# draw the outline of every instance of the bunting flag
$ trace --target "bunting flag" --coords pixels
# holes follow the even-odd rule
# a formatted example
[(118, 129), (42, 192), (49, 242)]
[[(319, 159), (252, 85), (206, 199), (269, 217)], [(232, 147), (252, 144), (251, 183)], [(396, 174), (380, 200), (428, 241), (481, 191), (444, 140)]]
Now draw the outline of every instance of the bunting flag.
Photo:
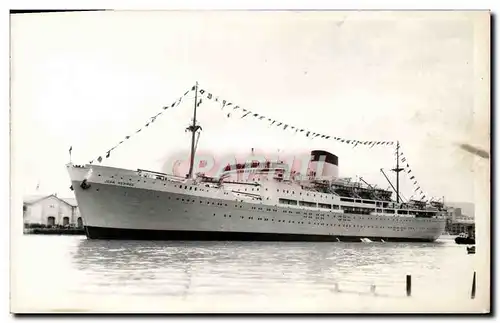
[[(172, 108), (181, 103), (183, 98), (191, 91), (195, 91), (196, 87), (197, 86), (193, 86), (190, 90), (186, 91), (180, 98), (169, 106), (163, 106), (161, 110), (165, 110), (169, 108), (169, 107)], [(127, 135), (126, 137), (125, 135), (125, 140), (122, 140), (116, 145), (112, 148), (106, 151), (105, 156), (105, 158), (109, 158), (113, 150), (122, 144), (127, 140), (128, 140), (132, 137), (131, 135)], [(156, 120), (156, 118), (163, 114), (164, 111), (161, 111), (156, 114), (148, 119), (149, 120), (145, 125), (145, 127), (147, 127)], [(102, 162), (103, 158), (102, 156), (98, 156), (98, 157), (90, 161), (89, 164), (91, 164), (96, 160), (100, 163)], [(143, 128), (139, 128), (141, 129), (136, 130), (135, 134), (141, 132)], [(198, 106), (201, 102), (201, 98), (198, 104)]]
[[(331, 136), (295, 126), (281, 121), (270, 118), (240, 107), (224, 99), (219, 100), (219, 97), (214, 95), (212, 92), (208, 92), (204, 89), (199, 89), (198, 91), (202, 96), (206, 94), (205, 98), (212, 101), (218, 102), (221, 106), (221, 110), (226, 107), (233, 106), (233, 111), (235, 112), (242, 111), (240, 118), (242, 119), (251, 114), (256, 119), (266, 122), (271, 126), (276, 126), (284, 130), (290, 129), (294, 131), (295, 134), (300, 133), (306, 137), (312, 139), (320, 138), (327, 140), (333, 139), (339, 143), (344, 143), (349, 145), (353, 148), (358, 147), (366, 147), (371, 149), (376, 146), (380, 146), (384, 147), (389, 146), (394, 146), (396, 149), (395, 154), (404, 166), (406, 163), (406, 169), (404, 169), (408, 174), (413, 173), (408, 162), (407, 163), (407, 158), (403, 152), (398, 153), (398, 151), (401, 147), (401, 144), (397, 141), (382, 141), (370, 140), (362, 141), (354, 139), (348, 139), (340, 137), (331, 137)], [(411, 180), (412, 180), (414, 185), (419, 187), (416, 191), (419, 191), (420, 187), (413, 174)], [(227, 118), (232, 117), (234, 113), (228, 113)]]
[[(271, 119), (256, 113), (251, 112), (252, 116), (260, 120), (264, 121), (269, 122), (271, 126), (276, 125), (279, 127), (283, 126), (282, 130), (290, 129), (295, 131), (295, 133), (299, 132), (303, 132), (308, 138), (315, 138), (330, 139), (331, 137), (324, 134), (319, 133), (305, 129), (301, 129), (295, 126), (276, 120)], [(229, 102), (225, 99), (219, 99), (221, 98), (212, 93), (200, 88), (198, 91), (202, 96), (206, 94), (205, 98), (221, 104), (221, 110), (229, 106), (233, 106), (233, 111), (240, 109), (242, 113), (240, 118), (244, 118), (249, 115), (249, 110), (245, 109), (241, 109), (238, 105), (234, 106), (233, 103)], [(353, 148), (359, 145), (367, 145), (371, 148), (377, 146), (394, 145), (395, 141), (370, 141), (348, 140), (344, 138), (335, 137), (335, 141), (336, 140), (342, 143), (346, 143), (353, 146)], [(233, 116), (230, 113), (229, 116)]]
[(409, 178), (413, 185), (414, 191), (418, 195), (420, 195), (416, 197), (420, 197), (424, 196), (424, 192), (421, 188), (421, 186), (415, 176), (412, 169), (411, 170), (409, 163), (407, 162), (407, 158), (404, 153), (405, 152), (400, 152), (400, 161), (406, 164), (406, 168), (403, 168), (406, 173), (408, 174)]

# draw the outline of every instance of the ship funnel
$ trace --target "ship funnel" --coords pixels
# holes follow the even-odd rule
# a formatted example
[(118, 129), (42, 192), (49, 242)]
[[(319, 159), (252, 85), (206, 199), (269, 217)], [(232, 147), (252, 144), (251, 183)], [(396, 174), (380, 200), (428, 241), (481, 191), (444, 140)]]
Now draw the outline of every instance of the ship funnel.
[(314, 150), (311, 151), (309, 167), (308, 168), (308, 175), (317, 180), (333, 180), (338, 178), (338, 157), (335, 155), (329, 152), (321, 150)]

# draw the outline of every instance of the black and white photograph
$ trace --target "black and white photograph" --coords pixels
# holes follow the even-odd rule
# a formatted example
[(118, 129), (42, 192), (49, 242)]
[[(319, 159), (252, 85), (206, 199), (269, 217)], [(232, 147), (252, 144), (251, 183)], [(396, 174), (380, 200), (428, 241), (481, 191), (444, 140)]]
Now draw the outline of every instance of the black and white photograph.
[(11, 167), (10, 262), (10, 309), (12, 313), (389, 313), (489, 313), (491, 289), (490, 127), (490, 43), (491, 13), (486, 10), (467, 11), (273, 10), (94, 10), (86, 11), (10, 12), (10, 163)]

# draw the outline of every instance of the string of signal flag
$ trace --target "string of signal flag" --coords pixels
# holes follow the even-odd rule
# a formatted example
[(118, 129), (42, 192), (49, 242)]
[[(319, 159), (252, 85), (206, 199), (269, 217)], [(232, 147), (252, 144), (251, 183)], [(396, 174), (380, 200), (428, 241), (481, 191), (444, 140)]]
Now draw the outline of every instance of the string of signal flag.
[[(398, 145), (401, 150), (399, 142), (393, 141), (384, 141), (348, 139), (340, 137), (334, 137), (299, 127), (271, 118), (241, 107), (231, 102), (203, 89), (198, 88), (198, 92), (200, 97), (196, 105), (198, 108), (202, 103), (204, 99), (209, 100), (217, 103), (221, 105), (221, 110), (229, 111), (226, 117), (231, 118), (235, 114), (239, 114), (240, 119), (251, 117), (269, 123), (270, 126), (275, 126), (287, 130), (293, 131), (297, 134), (302, 134), (311, 139), (319, 138), (328, 140), (332, 139), (338, 142), (350, 145), (354, 148), (358, 146), (372, 148), (375, 146), (394, 146)], [(170, 105), (162, 107), (161, 111), (148, 119), (144, 126), (135, 131), (132, 135), (128, 135), (113, 147), (106, 151), (106, 153), (90, 161), (89, 165), (96, 161), (100, 163), (103, 161), (103, 156), (107, 159), (115, 149), (150, 125), (167, 110), (179, 106), (184, 98), (191, 92), (195, 91), (197, 87), (193, 86), (188, 90), (174, 102)], [(403, 169), (408, 175), (413, 184), (414, 188), (412, 198), (416, 193), (422, 201), (426, 197), (418, 182), (415, 177), (404, 153), (400, 151), (398, 158), (403, 165)], [(72, 147), (70, 147), (70, 155), (71, 153)]]
[[(227, 109), (226, 110), (228, 118), (232, 118), (232, 114), (236, 114), (240, 113), (240, 119), (248, 117), (252, 117), (269, 123), (269, 125), (279, 127), (283, 130), (289, 129), (298, 133), (304, 134), (306, 137), (311, 138), (333, 139), (341, 143), (353, 145), (352, 149), (359, 145), (361, 146), (367, 146), (372, 149), (375, 146), (393, 146), (398, 145), (398, 148), (401, 149), (400, 143), (393, 141), (382, 141), (368, 140), (364, 141), (353, 139), (347, 139), (340, 137), (334, 137), (316, 132), (289, 124), (251, 111), (234, 104), (228, 100), (222, 99), (214, 94), (203, 89), (198, 89), (199, 93), (201, 96), (197, 104), (198, 107), (202, 102), (203, 97), (209, 100), (213, 100), (221, 105), (221, 110)], [(414, 190), (410, 199), (416, 195), (418, 196), (420, 200), (424, 200), (426, 196), (415, 178), (414, 174), (410, 175), (412, 171), (403, 152), (400, 152), (398, 157), (403, 165), (403, 169), (408, 175), (414, 186)]]
[[(148, 119), (144, 126), (135, 131), (132, 135), (128, 135), (116, 145), (108, 150), (106, 152), (104, 155), (106, 159), (110, 157), (112, 151), (137, 134), (141, 132), (144, 128), (149, 127), (150, 124), (154, 123), (156, 119), (162, 115), (167, 109), (176, 107), (180, 105), (182, 101), (190, 92), (195, 90), (194, 85), (190, 90), (186, 91), (182, 96), (170, 105), (164, 106), (160, 112), (153, 116)], [(89, 164), (93, 164), (94, 161), (101, 163), (103, 159), (102, 155), (94, 159), (89, 162)], [(71, 154), (71, 147), (70, 152)]]

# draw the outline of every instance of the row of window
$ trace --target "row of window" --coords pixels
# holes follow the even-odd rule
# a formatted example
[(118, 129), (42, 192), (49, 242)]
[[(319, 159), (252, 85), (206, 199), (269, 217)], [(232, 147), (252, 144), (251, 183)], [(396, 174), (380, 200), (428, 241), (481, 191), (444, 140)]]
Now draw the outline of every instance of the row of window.
[[(367, 208), (342, 206), (342, 210), (346, 213), (359, 214), (363, 214), (367, 215), (370, 214), (371, 209)], [(399, 222), (408, 222), (413, 220), (411, 219), (403, 219), (399, 218), (393, 219), (386, 218), (385, 220), (391, 220)], [(176, 200), (180, 200), (183, 202), (189, 202), (193, 203), (196, 201), (194, 199), (182, 198), (177, 197)], [(207, 201), (206, 204), (208, 205), (212, 204), (213, 205), (223, 206), (227, 207), (229, 205), (226, 203), (216, 203)], [(297, 201), (284, 199), (280, 199), (280, 203), (285, 204), (292, 204), (290, 201), (297, 203)], [(312, 204), (316, 205), (316, 203), (305, 201), (299, 201), (300, 205), (307, 206)], [(332, 205), (328, 204), (318, 203), (321, 207), (326, 209)], [(257, 210), (262, 211), (265, 209), (261, 207), (252, 207), (252, 210)], [(266, 211), (271, 212), (271, 211), (275, 212), (279, 211), (276, 209), (266, 208)], [(283, 213), (293, 214), (293, 212), (289, 210), (283, 210)], [(188, 185), (179, 185), (180, 188), (188, 189)], [(421, 218), (420, 222), (431, 222), (433, 221), (428, 219), (422, 220)], [(234, 205), (235, 208), (242, 208), (242, 205)], [(409, 212), (405, 210), (398, 210), (398, 213), (403, 212)], [(333, 205), (332, 208), (338, 208), (338, 205)], [(365, 219), (371, 220), (374, 218), (370, 217)], [(200, 204), (203, 204), (203, 201), (199, 200)], [(300, 214), (300, 211), (296, 211), (296, 214)], [(313, 214), (311, 213), (304, 212), (304, 214)], [(127, 191), (123, 193), (127, 196)], [(160, 194), (155, 197), (160, 198)], [(343, 217), (345, 215), (339, 215), (339, 217)], [(323, 214), (319, 214), (315, 214), (318, 215), (324, 216)], [(384, 210), (387, 211), (395, 211), (393, 210)], [(167, 199), (171, 199), (170, 195)], [(331, 215), (327, 214), (328, 218)], [(337, 217), (334, 214), (333, 217)], [(380, 218), (377, 215), (376, 218)], [(99, 191), (98, 187), (96, 190)]]
[[(341, 198), (341, 201), (357, 203), (376, 204), (376, 202), (368, 200), (347, 198)], [(424, 216), (429, 215), (434, 215), (434, 212), (414, 211), (409, 211), (410, 213), (409, 214), (418, 215)], [(188, 190), (187, 189), (196, 191), (198, 190), (197, 186), (179, 185), (179, 188)], [(379, 206), (387, 207), (388, 203), (387, 202), (377, 203), (378, 207)], [(165, 178), (161, 176), (156, 176), (156, 179), (165, 180)], [(384, 210), (388, 213), (394, 213), (393, 210)], [(289, 190), (280, 190), (284, 193), (289, 193)], [(402, 210), (398, 210), (398, 214), (408, 214), (409, 213), (399, 213)], [(310, 206), (317, 204), (313, 202), (306, 202), (311, 203)], [(259, 192), (259, 188), (256, 188), (255, 190)], [(114, 175), (110, 177), (114, 180)], [(133, 181), (130, 177), (128, 181)], [(278, 188), (276, 192), (281, 192)], [(293, 190), (291, 194), (296, 194)], [(309, 193), (306, 193), (306, 196), (309, 196)], [(315, 197), (317, 194), (311, 194)], [(321, 198), (326, 196), (320, 195)], [(209, 187), (208, 184), (204, 186)], [(296, 200), (295, 203), (294, 205), (297, 205)], [(331, 195), (331, 197), (332, 198), (335, 196)], [(99, 173), (98, 176), (102, 176)], [(119, 177), (122, 179), (123, 181), (123, 177)], [(174, 187), (178, 187), (175, 184)], [(254, 188), (250, 190), (254, 191)], [(200, 191), (204, 191), (202, 188)], [(303, 195), (300, 192), (299, 195)], [(407, 212), (406, 210), (401, 212)], [(307, 204), (301, 204), (304, 205), (309, 205)], [(292, 199), (288, 201), (293, 201)], [(137, 180), (140, 182), (140, 179)], [(268, 190), (266, 187), (266, 191)], [(247, 191), (247, 189), (244, 190)], [(324, 204), (327, 205), (329, 204)]]
[[(298, 204), (302, 206), (311, 207), (317, 207), (327, 209), (339, 209), (339, 205), (333, 205), (322, 203), (318, 203), (307, 201), (299, 201)], [(397, 214), (406, 215), (414, 215), (418, 217), (431, 217), (435, 215), (435, 212), (430, 212), (410, 210), (397, 210)], [(341, 198), (341, 201), (372, 204), (376, 204), (374, 201), (364, 200), (357, 200), (349, 198)], [(360, 214), (369, 214), (368, 210), (373, 211), (373, 209), (363, 208), (355, 208), (351, 213)], [(297, 205), (297, 201), (293, 200), (280, 198), (279, 201), (280, 204)], [(179, 185), (180, 190), (181, 189), (191, 190), (198, 191), (198, 186)], [(385, 213), (394, 214), (396, 210), (390, 209), (384, 209), (383, 212)], [(383, 202), (383, 207), (387, 207), (387, 203)], [(284, 192), (289, 193), (289, 190), (281, 190)], [(342, 207), (342, 209), (347, 210), (348, 207)], [(200, 188), (200, 191), (205, 191), (204, 189)], [(255, 189), (259, 192), (259, 187)], [(309, 197), (309, 192), (305, 194)], [(158, 178), (156, 179), (165, 180), (162, 178)], [(224, 192), (225, 196), (229, 193)], [(129, 178), (129, 182), (133, 179)], [(254, 187), (250, 190), (254, 191)], [(209, 184), (204, 186), (209, 187)], [(278, 188), (277, 192), (281, 191)], [(319, 196), (324, 197), (323, 194)], [(99, 173), (98, 176), (102, 176)], [(112, 175), (111, 178), (115, 178)], [(178, 187), (175, 184), (174, 187)], [(314, 193), (313, 196), (317, 196)], [(140, 182), (140, 179), (137, 180)], [(294, 191), (291, 192), (294, 194)], [(331, 197), (333, 198), (333, 194)]]
[[(279, 203), (286, 205), (297, 205), (316, 208), (317, 207), (325, 209), (339, 209), (339, 206), (340, 205), (334, 205), (322, 203), (318, 203), (307, 201), (300, 201), (282, 198), (279, 198)], [(380, 211), (373, 208), (363, 207), (341, 206), (340, 208), (347, 213), (360, 214), (365, 214), (367, 215), (374, 211)], [(436, 214), (434, 212), (430, 212), (409, 210), (397, 210), (397, 214), (404, 215), (414, 215), (418, 217), (430, 217)], [(382, 210), (379, 210), (383, 213), (394, 214), (396, 213), (394, 209), (386, 209)]]
[[(279, 211), (276, 209), (257, 207), (251, 207), (252, 210), (263, 211), (271, 212), (271, 211), (275, 212)], [(209, 205), (214, 205), (227, 207), (229, 205), (226, 203), (216, 202), (211, 202), (207, 201), (206, 204)], [(184, 202), (189, 202), (193, 203), (196, 201), (193, 199), (186, 199), (177, 197), (176, 200), (180, 200)], [(390, 219), (399, 222), (408, 222), (412, 220), (408, 219), (402, 219), (396, 218), (398, 219)], [(293, 214), (293, 212), (289, 210), (283, 210), (283, 213)], [(348, 216), (344, 215), (338, 215), (339, 218), (348, 219)], [(306, 215), (312, 215), (312, 212), (302, 212)], [(373, 220), (373, 216), (368, 218), (364, 218), (364, 220)], [(234, 205), (235, 208), (242, 208), (242, 205)], [(316, 216), (320, 216), (324, 217), (323, 214), (316, 213)], [(199, 200), (200, 204), (204, 204), (202, 200)], [(429, 220), (422, 220), (425, 222), (432, 222)], [(300, 214), (300, 211), (296, 211), (296, 214)], [(331, 217), (328, 213), (326, 217)], [(375, 216), (375, 219), (380, 218), (377, 216)], [(333, 215), (332, 217), (336, 218), (337, 216)], [(390, 220), (388, 218), (382, 220)], [(168, 199), (172, 199), (169, 196)], [(385, 218), (382, 215), (381, 218)]]
[[(197, 186), (179, 185), (179, 188), (184, 189), (182, 188), (197, 191)], [(372, 204), (376, 203), (373, 201), (361, 200), (356, 200), (356, 202)], [(290, 192), (295, 195), (295, 191), (286, 190), (282, 189), (281, 192), (289, 194)], [(156, 180), (157, 179), (164, 181), (167, 179), (162, 176), (156, 176)], [(341, 198), (342, 201), (347, 200), (345, 201), (354, 202), (354, 200), (352, 199), (345, 198)], [(259, 191), (259, 188), (251, 188), (251, 191)], [(328, 195), (324, 196), (325, 195), (320, 195), (320, 197), (327, 198), (328, 198)], [(333, 200), (334, 196), (330, 194), (330, 196)], [(313, 193), (312, 196), (316, 197), (316, 194)], [(309, 196), (309, 193), (305, 193), (306, 196)], [(280, 189), (277, 189), (277, 192), (280, 192)], [(299, 192), (299, 195), (302, 195), (302, 192)], [(143, 176), (146, 178), (150, 178), (151, 177)], [(128, 181), (132, 181), (131, 177)], [(142, 181), (138, 178), (138, 182)], [(246, 187), (243, 191), (247, 191)], [(268, 191), (268, 187), (264, 190)], [(111, 176), (112, 179), (114, 179), (114, 176)], [(202, 189), (200, 189), (200, 191), (205, 191)], [(102, 174), (98, 174), (99, 177)], [(122, 179), (123, 181), (123, 177), (119, 177)], [(175, 188), (178, 185), (174, 185)], [(208, 187), (210, 186), (206, 185), (204, 186)], [(146, 183), (146, 181), (143, 182)], [(155, 182), (152, 183), (155, 184)], [(166, 186), (166, 184), (163, 185)]]
[[(340, 200), (344, 202), (357, 203), (372, 204), (376, 204), (376, 202), (375, 201), (359, 199), (345, 198), (340, 198)], [(387, 202), (383, 202), (383, 207), (386, 207), (388, 203)], [(377, 206), (382, 206), (382, 203), (377, 203)]]
[[(372, 229), (391, 229), (394, 231), (414, 231), (418, 230), (421, 231), (428, 230), (432, 230), (432, 228), (425, 228), (403, 227), (382, 226), (372, 225), (368, 225), (346, 224), (341, 224), (318, 222), (308, 222), (289, 220), (284, 220), (278, 219), (278, 220), (261, 217), (257, 217), (255, 220), (260, 221), (264, 221), (281, 223), (296, 224), (304, 224), (322, 226), (340, 227), (349, 228)], [(223, 214), (223, 218), (231, 218), (231, 214)], [(254, 220), (254, 218), (250, 216), (246, 218), (249, 220)], [(240, 216), (240, 219), (245, 219), (245, 216)], [(216, 213), (213, 213), (214, 218), (216, 215)]]

